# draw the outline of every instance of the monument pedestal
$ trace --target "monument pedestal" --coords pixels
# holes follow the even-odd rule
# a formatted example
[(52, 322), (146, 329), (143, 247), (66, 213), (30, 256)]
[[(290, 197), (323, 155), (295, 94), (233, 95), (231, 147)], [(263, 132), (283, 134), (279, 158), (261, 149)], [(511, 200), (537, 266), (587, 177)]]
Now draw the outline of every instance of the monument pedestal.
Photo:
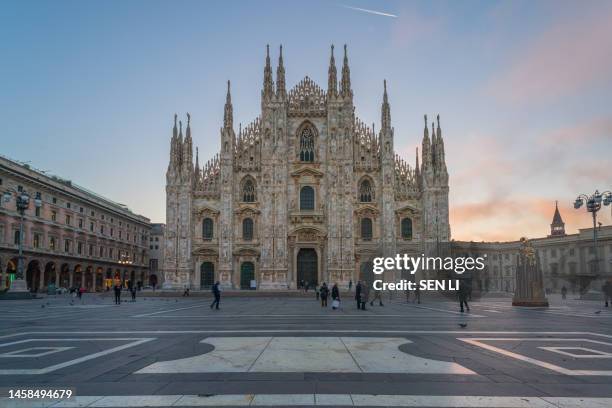
[(28, 299), (32, 299), (36, 297), (28, 290), (26, 281), (23, 279), (17, 279), (12, 281), (9, 289), (5, 293), (0, 296), (1, 299), (7, 300)]

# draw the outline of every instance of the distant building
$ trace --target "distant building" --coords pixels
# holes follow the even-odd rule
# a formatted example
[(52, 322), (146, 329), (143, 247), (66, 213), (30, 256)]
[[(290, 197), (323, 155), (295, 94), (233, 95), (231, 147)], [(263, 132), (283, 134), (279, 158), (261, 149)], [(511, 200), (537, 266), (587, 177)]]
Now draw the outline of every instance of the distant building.
[(151, 233), (149, 239), (149, 278), (147, 284), (152, 287), (160, 287), (163, 283), (163, 274), (161, 268), (163, 266), (164, 256), (164, 249), (163, 249), (165, 233), (165, 224), (161, 223), (152, 223)]
[[(564, 285), (570, 292), (579, 293), (591, 290), (599, 291), (606, 280), (612, 279), (612, 226), (600, 226), (597, 231), (597, 246), (595, 250), (592, 228), (580, 229), (577, 234), (565, 234), (565, 225), (556, 204), (550, 234), (546, 237), (532, 239), (533, 245), (537, 252), (543, 272), (545, 289), (549, 292), (559, 292)], [(483, 291), (491, 291), (514, 292), (517, 259), (520, 241), (502, 242), (476, 242), (452, 241), (452, 251), (455, 256), (487, 256), (487, 264), (485, 270), (473, 276), (473, 285)]]
[[(0, 193), (26, 191), (33, 199), (39, 195), (43, 205), (38, 209), (31, 203), (24, 217), (24, 276), (31, 291), (45, 291), (48, 284), (54, 284), (58, 287), (84, 287), (90, 291), (99, 291), (119, 280), (126, 284), (148, 281), (149, 258), (148, 253), (151, 225), (148, 218), (135, 214), (126, 207), (80, 187), (70, 181), (35, 170), (28, 166), (0, 156)], [(14, 196), (9, 202), (0, 201), (0, 289), (7, 288), (15, 277), (18, 263), (19, 217)]]

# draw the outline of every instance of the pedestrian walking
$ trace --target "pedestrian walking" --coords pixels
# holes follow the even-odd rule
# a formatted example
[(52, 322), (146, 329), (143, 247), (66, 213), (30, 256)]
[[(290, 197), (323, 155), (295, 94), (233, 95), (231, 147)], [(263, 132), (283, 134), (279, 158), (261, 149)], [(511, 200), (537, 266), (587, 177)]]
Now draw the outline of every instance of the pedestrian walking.
[(114, 292), (114, 294), (115, 304), (118, 305), (121, 303), (121, 287), (119, 284), (115, 284), (113, 288)]
[(323, 307), (327, 307), (327, 301), (329, 294), (329, 288), (328, 288), (326, 283), (324, 282), (323, 282), (319, 290), (320, 292), (321, 306)]
[(374, 292), (374, 296), (370, 303), (371, 306), (374, 306), (374, 303), (377, 299), (379, 302), (379, 306), (384, 306), (382, 301), (382, 297), (381, 295), (382, 291), (378, 290), (375, 290)]
[(370, 289), (368, 284), (367, 281), (363, 281), (362, 285), (361, 296), (361, 310), (366, 310), (366, 303), (368, 302)]
[(82, 299), (82, 295), (84, 291), (84, 288), (83, 287), (79, 287), (77, 291), (77, 297), (80, 299)]
[(132, 302), (135, 302), (136, 300), (136, 291), (137, 291), (136, 287), (133, 286), (130, 290), (131, 292), (131, 298)]
[(609, 307), (609, 304), (612, 300), (612, 284), (609, 280), (603, 285), (602, 290), (605, 301), (605, 307)]
[(418, 304), (422, 303), (421, 302), (421, 294), (420, 285), (420, 281), (416, 281), (415, 292), (414, 290), (415, 299), (414, 301)]
[(458, 294), (460, 305), (460, 312), (464, 313), (464, 304), (467, 311), (468, 313), (470, 310), (468, 303), (468, 298), (470, 291), (469, 285), (467, 281), (465, 280), (461, 280), (459, 284), (459, 289)]
[(212, 292), (214, 297), (214, 299), (210, 306), (211, 310), (215, 305), (216, 310), (219, 310), (220, 299), (221, 293), (219, 285), (219, 281), (216, 281), (212, 288)]
[(315, 290), (316, 300), (318, 301), (320, 297), (320, 289), (316, 286), (315, 285)]
[(349, 280), (349, 293), (352, 289), (353, 284), (352, 280), (353, 279)]
[(564, 285), (561, 290), (562, 297), (565, 301), (567, 293), (567, 289)]
[(185, 286), (183, 295), (181, 296), (186, 297), (188, 297), (190, 295), (190, 291), (189, 288)]
[(356, 287), (355, 298), (357, 305), (357, 309), (360, 309), (361, 307), (361, 296), (362, 286), (361, 281), (357, 281)]

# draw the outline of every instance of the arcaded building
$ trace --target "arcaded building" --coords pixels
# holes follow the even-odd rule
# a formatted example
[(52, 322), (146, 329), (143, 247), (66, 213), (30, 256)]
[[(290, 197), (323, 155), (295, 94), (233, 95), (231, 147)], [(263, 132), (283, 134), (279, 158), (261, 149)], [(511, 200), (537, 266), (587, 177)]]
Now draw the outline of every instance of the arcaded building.
[[(148, 248), (151, 225), (148, 218), (134, 213), (125, 206), (112, 201), (75, 184), (69, 180), (37, 170), (27, 164), (20, 163), (0, 156), (0, 197), (10, 196), (10, 200), (0, 199), (0, 290), (8, 288), (17, 275), (20, 234), (20, 215), (17, 209), (15, 195), (24, 192), (30, 195), (30, 207), (25, 211), (23, 223), (24, 278), (30, 291), (46, 291), (50, 283), (62, 288), (83, 287), (90, 291), (100, 291), (118, 281), (126, 285), (130, 283), (147, 285), (148, 280), (155, 279), (149, 272)], [(42, 205), (38, 209), (33, 202), (37, 197)]]
[(370, 263), (374, 256), (395, 256), (397, 252), (417, 255), (448, 246), (450, 235), (448, 215), (448, 177), (440, 119), (430, 125), (425, 116), (420, 159), (418, 152), (412, 165), (395, 153), (390, 100), (386, 82), (381, 79), (380, 124), (376, 127), (367, 125), (355, 115), (348, 56), (345, 46), (342, 67), (338, 75), (332, 46), (326, 89), (306, 77), (291, 88), (287, 88), (281, 47), (274, 79), (268, 50), (264, 66), (260, 115), (244, 127), (235, 125), (229, 80), (220, 135), (220, 151), (200, 150), (209, 159), (201, 167), (197, 148), (194, 155), (191, 118), (187, 115), (185, 126), (175, 117), (172, 131), (166, 189), (166, 223), (164, 264), (165, 288), (207, 289), (217, 279), (225, 287), (239, 289), (285, 289), (331, 281), (346, 286), (350, 280), (372, 279)]

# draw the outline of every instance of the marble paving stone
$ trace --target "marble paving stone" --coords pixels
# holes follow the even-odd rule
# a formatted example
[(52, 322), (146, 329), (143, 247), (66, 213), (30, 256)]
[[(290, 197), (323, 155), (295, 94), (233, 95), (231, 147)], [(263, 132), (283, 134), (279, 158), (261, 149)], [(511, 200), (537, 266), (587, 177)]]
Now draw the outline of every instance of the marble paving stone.
[(298, 405), (312, 406), (315, 402), (314, 394), (280, 394), (276, 395), (268, 394), (255, 395), (255, 396), (250, 406), (278, 406), (289, 405), (293, 406)]
[(139, 396), (107, 396), (89, 405), (98, 408), (131, 407), (165, 407), (172, 406), (182, 396), (178, 395), (143, 395)]
[(203, 406), (217, 407), (224, 406), (249, 406), (252, 402), (254, 395), (247, 394), (245, 395), (213, 395), (209, 396), (195, 395), (184, 395), (179, 400), (174, 403), (174, 406), (192, 406), (196, 407)]
[(320, 406), (353, 406), (353, 402), (351, 396), (347, 394), (315, 394), (315, 405)]
[(456, 363), (435, 360), (418, 357), (400, 351), (399, 346), (411, 341), (399, 338), (343, 337), (342, 340), (353, 357), (357, 362), (363, 372), (376, 373), (414, 373), (437, 374), (467, 374), (472, 375), (476, 373)]
[(357, 372), (361, 371), (342, 342), (338, 337), (275, 337), (253, 366), (251, 371), (262, 372)]
[(405, 373), (471, 375), (476, 373), (456, 363), (417, 357), (399, 350), (400, 345), (412, 342), (402, 338), (344, 337), (212, 337), (201, 341), (215, 346), (212, 352), (192, 357), (155, 363), (136, 371), (136, 374), (171, 373), (236, 372), (257, 372), (264, 373), (285, 372), (290, 373), (313, 372), (352, 373)]
[(265, 348), (272, 338), (268, 337), (238, 337), (234, 338), (224, 337), (211, 337), (202, 341), (212, 345), (216, 348), (208, 353), (196, 356), (181, 359), (158, 362), (136, 371), (136, 374), (167, 373), (188, 373), (211, 372), (247, 372)]

